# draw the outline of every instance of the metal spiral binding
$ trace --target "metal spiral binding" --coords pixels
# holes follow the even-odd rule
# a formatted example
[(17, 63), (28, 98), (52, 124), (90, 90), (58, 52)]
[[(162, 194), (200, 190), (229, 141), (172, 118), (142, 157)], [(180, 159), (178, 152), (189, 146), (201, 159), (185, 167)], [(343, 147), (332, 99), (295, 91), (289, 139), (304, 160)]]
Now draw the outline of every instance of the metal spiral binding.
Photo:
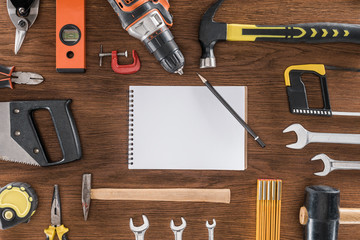
[(128, 148), (128, 163), (129, 165), (133, 165), (134, 161), (133, 155), (134, 153), (133, 143), (134, 137), (134, 115), (134, 90), (130, 90), (129, 93), (129, 129)]

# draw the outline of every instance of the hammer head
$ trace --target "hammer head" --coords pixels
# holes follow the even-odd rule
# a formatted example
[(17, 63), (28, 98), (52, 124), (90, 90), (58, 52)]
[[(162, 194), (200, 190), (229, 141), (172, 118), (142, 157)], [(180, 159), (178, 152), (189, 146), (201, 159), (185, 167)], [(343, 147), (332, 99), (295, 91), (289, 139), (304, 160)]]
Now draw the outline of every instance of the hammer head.
[(82, 204), (84, 217), (85, 221), (87, 220), (90, 207), (91, 197), (91, 174), (83, 174), (82, 185)]
[(202, 49), (202, 55), (200, 61), (200, 68), (209, 68), (216, 67), (216, 62), (213, 48), (217, 42), (217, 41), (222, 40), (226, 40), (227, 36), (227, 23), (218, 23), (213, 20), (215, 14), (217, 10), (223, 2), (225, 0), (219, 0), (214, 4), (206, 11), (201, 20), (199, 34), (199, 39)]
[(339, 210), (340, 200), (340, 191), (334, 188), (326, 186), (310, 186), (306, 188), (306, 197), (304, 207), (300, 210), (300, 215), (304, 216), (300, 222), (304, 225), (304, 240), (337, 240), (339, 222), (340, 216)]

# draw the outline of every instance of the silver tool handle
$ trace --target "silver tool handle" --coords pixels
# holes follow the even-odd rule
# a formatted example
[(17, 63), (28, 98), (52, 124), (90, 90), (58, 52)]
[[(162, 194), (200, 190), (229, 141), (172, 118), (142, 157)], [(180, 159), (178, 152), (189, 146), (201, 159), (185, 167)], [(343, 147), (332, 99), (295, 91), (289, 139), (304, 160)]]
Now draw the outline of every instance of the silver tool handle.
[(141, 232), (134, 232), (135, 236), (135, 239), (138, 240), (144, 240), (145, 238), (144, 239), (145, 233), (145, 231)]
[(209, 236), (209, 240), (214, 240), (214, 228), (209, 228), (211, 229), (208, 229)]
[(309, 138), (309, 143), (330, 143), (349, 144), (360, 144), (360, 134), (347, 134), (327, 133), (323, 133), (309, 132), (308, 136)]
[(333, 161), (331, 166), (332, 170), (360, 170), (360, 161)]
[(175, 239), (176, 240), (181, 240), (182, 239), (182, 235), (183, 231), (174, 231)]

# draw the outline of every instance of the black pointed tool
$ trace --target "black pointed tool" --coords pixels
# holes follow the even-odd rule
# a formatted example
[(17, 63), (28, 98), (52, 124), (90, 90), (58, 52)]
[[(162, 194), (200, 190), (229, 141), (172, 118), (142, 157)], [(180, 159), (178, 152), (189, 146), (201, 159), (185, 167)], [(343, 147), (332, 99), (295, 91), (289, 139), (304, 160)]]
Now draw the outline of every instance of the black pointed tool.
[(61, 240), (68, 240), (67, 236), (67, 232), (69, 232), (69, 229), (65, 227), (62, 223), (61, 214), (61, 206), (59, 190), (58, 185), (55, 185), (54, 188), (51, 211), (51, 224), (48, 229), (43, 230), (46, 235), (46, 240), (52, 240), (55, 238), (55, 234), (57, 233), (58, 239)]

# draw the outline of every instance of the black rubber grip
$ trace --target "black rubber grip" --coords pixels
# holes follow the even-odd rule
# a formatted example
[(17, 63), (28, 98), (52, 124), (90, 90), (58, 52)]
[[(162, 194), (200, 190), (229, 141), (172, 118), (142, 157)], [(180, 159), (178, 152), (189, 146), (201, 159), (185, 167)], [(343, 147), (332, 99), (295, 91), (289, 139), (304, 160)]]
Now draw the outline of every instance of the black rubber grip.
[(9, 78), (5, 79), (1, 79), (0, 82), (0, 88), (12, 88), (11, 79)]
[(12, 70), (13, 72), (14, 67), (9, 67), (2, 65), (0, 65), (0, 74), (7, 76), (11, 76)]
[(31, 6), (34, 2), (36, 0), (10, 0), (13, 5), (14, 5), (17, 10), (19, 10), (21, 7), (23, 10), (23, 11), (21, 14), (20, 12), (18, 13), (22, 16), (27, 16), (31, 7)]
[[(79, 136), (70, 108), (71, 100), (50, 100), (48, 101), (26, 101), (10, 102), (10, 109), (11, 135), (14, 140), (31, 156), (42, 166), (51, 166), (71, 162), (80, 159), (82, 154)], [(54, 162), (49, 161), (41, 142), (32, 118), (32, 112), (39, 109), (45, 109), (49, 111), (52, 118), (59, 142), (62, 151), (63, 157), (60, 161)], [(17, 130), (23, 133), (19, 136), (14, 135)], [(38, 149), (38, 151), (34, 151), (34, 149)]]
[(65, 233), (64, 235), (63, 233), (62, 240), (68, 240), (67, 233)]
[(256, 26), (255, 28), (243, 29), (243, 35), (252, 35), (258, 36), (255, 41), (267, 41), (290, 42), (322, 43), (333, 42), (341, 42), (360, 43), (360, 25), (356, 24), (325, 23), (307, 23), (305, 24), (299, 24), (284, 26)]

